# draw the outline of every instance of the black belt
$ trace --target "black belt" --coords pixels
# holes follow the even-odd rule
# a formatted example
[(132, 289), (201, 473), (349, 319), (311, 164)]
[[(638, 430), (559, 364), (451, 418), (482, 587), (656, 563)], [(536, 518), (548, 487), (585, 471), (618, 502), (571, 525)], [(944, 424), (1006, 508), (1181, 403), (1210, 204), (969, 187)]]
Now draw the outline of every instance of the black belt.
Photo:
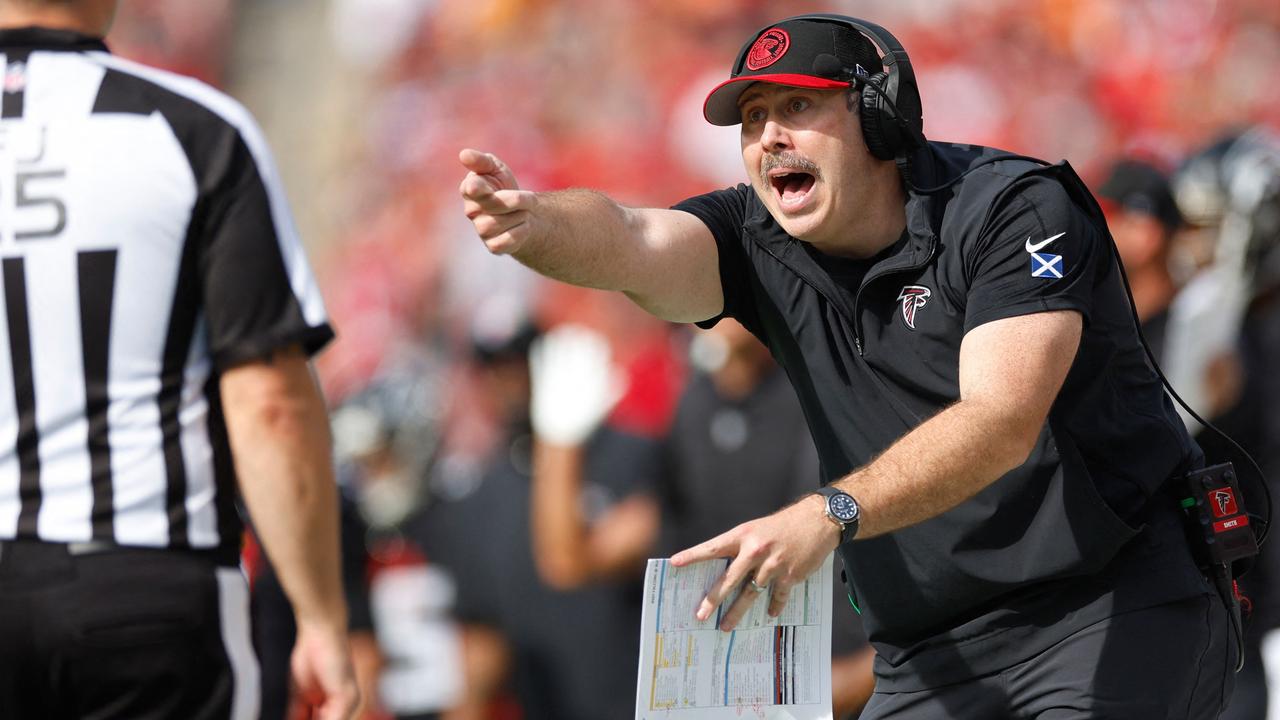
[(223, 567), (236, 567), (239, 563), (238, 551), (218, 548), (172, 548), (148, 546), (127, 546), (104, 540), (96, 540), (69, 542), (57, 542), (27, 539), (0, 539), (0, 563), (7, 551), (16, 546), (37, 546), (46, 551), (62, 550), (66, 555), (75, 557), (124, 552), (163, 553), (189, 557), (206, 561)]
[(89, 555), (121, 550), (122, 547), (111, 542), (98, 540), (90, 540), (92, 541), (66, 543), (67, 553), (73, 556)]

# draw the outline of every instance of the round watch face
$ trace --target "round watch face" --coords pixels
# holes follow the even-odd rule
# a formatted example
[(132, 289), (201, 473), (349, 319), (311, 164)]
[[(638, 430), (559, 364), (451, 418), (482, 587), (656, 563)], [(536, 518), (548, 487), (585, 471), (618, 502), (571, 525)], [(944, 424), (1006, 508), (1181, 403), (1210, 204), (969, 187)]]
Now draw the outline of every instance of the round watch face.
[(828, 505), (829, 511), (835, 518), (844, 523), (849, 523), (856, 519), (858, 514), (858, 508), (852, 497), (846, 494), (838, 494), (829, 498)]

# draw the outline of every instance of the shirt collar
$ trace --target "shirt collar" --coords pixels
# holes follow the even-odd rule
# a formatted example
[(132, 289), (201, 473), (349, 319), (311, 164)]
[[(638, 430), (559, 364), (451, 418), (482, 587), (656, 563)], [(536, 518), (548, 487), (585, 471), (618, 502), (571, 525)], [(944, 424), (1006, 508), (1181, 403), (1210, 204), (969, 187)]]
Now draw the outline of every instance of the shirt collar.
[(26, 49), (31, 50), (48, 50), (73, 52), (90, 51), (110, 51), (101, 37), (96, 37), (69, 30), (40, 27), (24, 27), (0, 30), (0, 50)]

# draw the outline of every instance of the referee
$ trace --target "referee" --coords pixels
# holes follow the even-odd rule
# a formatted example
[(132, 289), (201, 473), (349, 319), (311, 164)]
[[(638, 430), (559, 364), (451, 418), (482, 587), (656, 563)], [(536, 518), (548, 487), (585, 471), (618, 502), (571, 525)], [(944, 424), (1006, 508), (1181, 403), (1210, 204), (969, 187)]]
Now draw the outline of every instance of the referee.
[(4, 64), (0, 127), (0, 641), (0, 718), (253, 718), (258, 714), (258, 673), (250, 643), (246, 584), (237, 567), (241, 529), (235, 479), (299, 619), (292, 666), (302, 697), (321, 707), (320, 718), (348, 718), (358, 701), (346, 641), (346, 612), (339, 580), (336, 501), (325, 407), (307, 360), (333, 336), (264, 141), (249, 114), (234, 101), (200, 83), (113, 57), (102, 40), (116, 10), (117, 0), (0, 0), (0, 48)]

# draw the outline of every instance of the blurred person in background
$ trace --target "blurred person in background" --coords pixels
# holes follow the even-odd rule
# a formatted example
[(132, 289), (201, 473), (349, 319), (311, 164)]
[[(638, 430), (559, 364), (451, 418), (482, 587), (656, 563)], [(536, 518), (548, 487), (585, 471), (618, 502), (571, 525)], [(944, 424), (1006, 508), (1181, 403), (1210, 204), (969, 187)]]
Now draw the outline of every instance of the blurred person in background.
[[(658, 444), (650, 439), (616, 431), (604, 422), (625, 389), (625, 379), (610, 363), (610, 348), (604, 337), (580, 325), (562, 325), (541, 336), (531, 349), (531, 427), (534, 441), (531, 506), (532, 548), (539, 575), (548, 585), (565, 591), (621, 580), (633, 585), (642, 581), (645, 562), (659, 529), (659, 511), (653, 492), (659, 477)], [(619, 474), (635, 475), (634, 490), (619, 498), (608, 479)]]
[[(250, 583), (250, 606), (254, 644), (261, 670), (262, 703), (259, 717), (263, 720), (290, 720), (307, 716), (303, 700), (295, 696), (291, 686), (290, 655), (297, 638), (296, 619), (278, 575), (262, 555), (258, 539), (251, 534), (246, 546), (244, 564)], [(340, 468), (339, 532), (343, 590), (348, 609), (348, 630), (355, 676), (363, 704), (358, 718), (362, 720), (379, 720), (385, 716), (381, 713), (377, 682), (382, 663), (374, 630), (369, 597), (369, 559), (365, 544), (367, 527), (361, 518), (351, 497), (353, 479), (341, 477), (354, 471), (350, 468)]]
[[(561, 326), (542, 336), (532, 354), (535, 455), (533, 482), (533, 547), (543, 579), (566, 589), (640, 572), (644, 557), (663, 557), (755, 517), (775, 511), (808, 492), (819, 473), (817, 457), (795, 394), (766, 348), (736, 321), (726, 320), (692, 338), (691, 356), (697, 369), (681, 395), (672, 425), (661, 441), (661, 465), (654, 494), (633, 496), (629, 505), (592, 519), (583, 509), (593, 495), (588, 446), (619, 392), (605, 340), (584, 327)], [(833, 620), (833, 705), (837, 718), (855, 717), (872, 692), (871, 653), (852, 613), (836, 611)], [(843, 586), (835, 585), (835, 608), (847, 602)], [(608, 472), (608, 464), (596, 466), (596, 472)]]
[(1140, 160), (1126, 158), (1111, 166), (1096, 193), (1104, 211), (1121, 260), (1127, 273), (1143, 335), (1158, 362), (1163, 356), (1169, 309), (1179, 288), (1170, 265), (1173, 242), (1183, 223), (1167, 175), (1154, 165)]
[(448, 370), (436, 342), (425, 340), (415, 344), (402, 343), (381, 353), (379, 365), (371, 377), (333, 413), (335, 451), (350, 501), (350, 552), (359, 558), (349, 563), (363, 568), (359, 575), (349, 578), (349, 591), (364, 591), (369, 623), (374, 631), (369, 665), (376, 659), (377, 676), (371, 682), (382, 716), (407, 720), (430, 720), (457, 703), (462, 691), (458, 630), (449, 615), (453, 590), (446, 572), (432, 564), (415, 541), (416, 525), (431, 500), (427, 481), (441, 445)]
[(668, 210), (625, 207), (593, 191), (524, 192), (509, 167), (493, 154), (462, 150), (464, 211), (487, 246), (563, 282), (621, 291), (660, 318), (711, 325), (726, 315), (738, 319), (778, 356), (800, 397), (830, 486), (673, 557), (676, 565), (731, 556), (732, 560), (695, 613), (705, 620), (732, 594), (719, 626), (729, 632), (757, 598), (778, 615), (793, 588), (839, 547), (875, 651), (876, 690), (863, 713), (870, 718), (1047, 717), (1070, 711), (1096, 717), (1216, 717), (1230, 695), (1235, 607), (1226, 567), (1197, 567), (1166, 484), (1204, 463), (1142, 354), (1097, 204), (1069, 165), (1046, 166), (985, 148), (925, 141), (915, 77), (885, 31), (838, 16), (787, 19), (761, 29), (743, 45), (729, 78), (708, 95), (703, 114), (713, 125), (741, 125), (741, 149), (750, 184), (691, 198)]
[[(1169, 378), (1188, 403), (1206, 417), (1223, 419), (1245, 438), (1247, 448), (1265, 448), (1267, 443), (1259, 442), (1264, 388), (1257, 385), (1262, 375), (1269, 374), (1268, 351), (1258, 334), (1267, 324), (1275, 290), (1274, 266), (1280, 235), (1280, 141), (1273, 130), (1258, 128), (1226, 134), (1190, 156), (1174, 175), (1175, 198), (1190, 225), (1177, 240), (1191, 274), (1170, 308), (1165, 348)], [(1219, 449), (1220, 441), (1203, 432), (1198, 439)], [(1202, 431), (1197, 423), (1185, 417), (1193, 433)]]
[[(1184, 189), (1184, 203), (1194, 197), (1202, 197), (1201, 206), (1195, 209), (1196, 225), (1183, 233), (1184, 222), (1167, 175), (1152, 164), (1130, 159), (1114, 163), (1097, 192), (1128, 276), (1143, 334), (1157, 364), (1179, 367), (1180, 357), (1169, 358), (1167, 341), (1171, 312), (1181, 285), (1174, 279), (1176, 252), (1182, 252), (1182, 273), (1192, 276), (1213, 267), (1217, 229), (1223, 211), (1208, 209), (1207, 188)], [(1263, 378), (1258, 372), (1266, 363), (1258, 356), (1246, 365), (1241, 361), (1244, 344), (1232, 342), (1207, 360), (1201, 374), (1203, 406), (1194, 409), (1244, 444), (1251, 453), (1260, 451), (1268, 414), (1263, 394), (1244, 390), (1251, 385), (1256, 391)], [(1257, 611), (1246, 616), (1246, 667), (1237, 675), (1235, 691), (1224, 717), (1236, 720), (1266, 718), (1267, 692), (1260, 639), (1275, 621), (1272, 613), (1260, 612), (1272, 595), (1268, 567), (1264, 564), (1240, 582)], [(1209, 456), (1234, 459), (1241, 472), (1252, 472), (1221, 439), (1194, 423), (1189, 428)], [(1220, 327), (1233, 325), (1229, 307), (1221, 307), (1220, 312), (1203, 315), (1205, 323)], [(1190, 319), (1180, 313), (1174, 321), (1178, 337), (1203, 339), (1203, 334), (1189, 331)], [(1219, 208), (1231, 201), (1221, 196), (1227, 189), (1216, 186), (1212, 191)], [(1241, 341), (1262, 326), (1245, 319)], [(1210, 153), (1219, 158), (1223, 149), (1219, 143)], [(1211, 171), (1200, 167), (1189, 172), (1203, 174)], [(1247, 283), (1245, 278), (1236, 277), (1231, 283)], [(1204, 158), (1187, 163), (1194, 168)], [(1180, 239), (1184, 246), (1174, 248)]]
[[(774, 511), (811, 492), (816, 478), (821, 478), (817, 453), (794, 390), (766, 347), (736, 320), (726, 318), (709, 330), (697, 331), (690, 352), (698, 369), (682, 395), (673, 426), (664, 441), (664, 468), (662, 490), (665, 523), (661, 556), (666, 556)], [(869, 699), (874, 688), (873, 653), (857, 616), (846, 609), (850, 599), (843, 583), (833, 583), (832, 699), (835, 718), (856, 718)]]
[[(1255, 467), (1226, 440), (1188, 417), (1188, 425), (1208, 456), (1231, 459), (1246, 482), (1242, 488), (1253, 506), (1262, 504), (1257, 482), (1267, 482), (1274, 490), (1280, 467), (1280, 383), (1275, 369), (1280, 366), (1280, 137), (1266, 128), (1249, 128), (1219, 137), (1187, 158), (1174, 176), (1175, 197), (1191, 226), (1183, 236), (1187, 256), (1196, 258), (1194, 273), (1169, 310), (1166, 367), (1173, 367), (1174, 388), (1197, 410), (1259, 462), (1264, 477), (1256, 479)], [(1255, 566), (1239, 583), (1252, 608), (1246, 634), (1246, 665), (1238, 677), (1236, 693), (1223, 718), (1231, 720), (1260, 720), (1268, 715), (1268, 694), (1262, 655), (1263, 636), (1280, 625), (1280, 559), (1273, 548), (1263, 553)]]
[(0, 717), (256, 718), (259, 707), (258, 669), (249, 642), (248, 591), (238, 565), (242, 528), (237, 502), (246, 504), (299, 621), (290, 666), (304, 700), (328, 720), (350, 717), (358, 702), (346, 632), (347, 611), (339, 583), (337, 504), (325, 405), (308, 360), (334, 337), (261, 132), (243, 106), (203, 83), (114, 57), (102, 40), (116, 12), (116, 0), (3, 0), (0, 4), (0, 46), (6, 65), (0, 132), (6, 187), (17, 188), (14, 208), (3, 215), (5, 325), (0, 351), (12, 389), (0, 395), (0, 467), (0, 637)]
[[(573, 578), (553, 575), (544, 582), (531, 548), (533, 491), (530, 480), (535, 457), (530, 416), (547, 408), (531, 405), (530, 352), (538, 332), (521, 305), (497, 295), (477, 309), (470, 335), (477, 378), (472, 403), (488, 406), (500, 430), (466, 492), (457, 490), (458, 478), (432, 481), (439, 488), (422, 516), (416, 536), (430, 562), (448, 571), (456, 588), (454, 613), (461, 626), (465, 687), (462, 705), (444, 716), (461, 720), (515, 711), (528, 720), (589, 720), (630, 716), (634, 712), (635, 665), (639, 650), (640, 578), (644, 555), (633, 553), (627, 569), (611, 580), (574, 588)], [(618, 433), (597, 439), (593, 453), (586, 460), (595, 488), (586, 511), (590, 519), (635, 507), (634, 496), (651, 491), (656, 465), (643, 439)], [(570, 428), (562, 414), (558, 428), (564, 433), (582, 433), (581, 425)], [(439, 473), (457, 472), (446, 458)], [(558, 399), (571, 404), (578, 399), (571, 393)]]
[[(402, 538), (407, 519), (420, 509), (427, 470), (437, 444), (440, 369), (425, 352), (401, 348), (386, 354), (373, 378), (331, 413), (334, 453), (340, 489), (340, 529), (343, 588), (349, 610), (349, 632), (356, 678), (364, 702), (360, 719), (379, 720), (414, 704), (413, 714), (397, 712), (396, 717), (421, 716), (419, 705), (442, 710), (450, 699), (447, 664), (456, 660), (447, 630), (442, 631), (443, 614), (428, 612), (436, 598), (426, 566)], [(289, 686), (288, 655), (296, 634), (295, 620), (276, 573), (252, 542), (245, 552), (250, 581), (255, 648), (262, 667), (262, 720), (292, 720), (303, 713)], [(405, 690), (401, 675), (407, 670), (413, 671), (412, 689)]]

